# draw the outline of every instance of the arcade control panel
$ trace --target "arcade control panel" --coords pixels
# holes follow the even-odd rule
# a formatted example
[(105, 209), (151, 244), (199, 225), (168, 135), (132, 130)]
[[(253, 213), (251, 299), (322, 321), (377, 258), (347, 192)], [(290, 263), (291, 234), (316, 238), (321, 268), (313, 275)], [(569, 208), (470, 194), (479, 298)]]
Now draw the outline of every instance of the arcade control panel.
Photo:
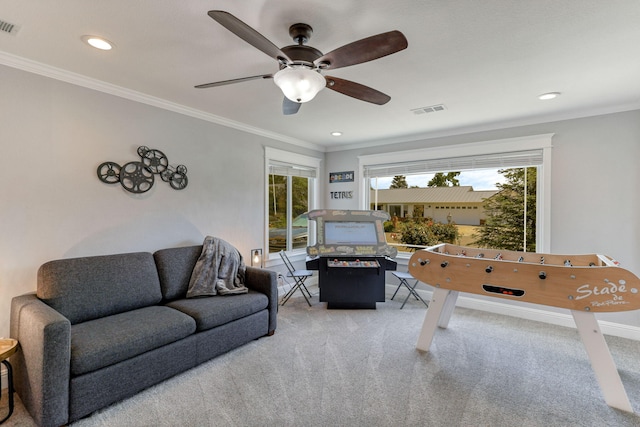
[(380, 268), (380, 263), (376, 260), (362, 260), (358, 259), (352, 260), (348, 260), (335, 258), (327, 260), (327, 267), (339, 267), (362, 268)]

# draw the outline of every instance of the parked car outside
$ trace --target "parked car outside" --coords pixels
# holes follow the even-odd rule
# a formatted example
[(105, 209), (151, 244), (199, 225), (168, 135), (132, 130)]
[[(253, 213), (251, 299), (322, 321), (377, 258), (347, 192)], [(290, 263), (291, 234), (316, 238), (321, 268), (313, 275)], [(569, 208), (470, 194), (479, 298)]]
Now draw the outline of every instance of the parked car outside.
[[(294, 218), (291, 224), (292, 228), (292, 248), (294, 249), (307, 247), (308, 238), (308, 219), (306, 214), (302, 214)], [(287, 232), (286, 228), (269, 228), (269, 248), (270, 252), (273, 252), (286, 249), (286, 240)]]

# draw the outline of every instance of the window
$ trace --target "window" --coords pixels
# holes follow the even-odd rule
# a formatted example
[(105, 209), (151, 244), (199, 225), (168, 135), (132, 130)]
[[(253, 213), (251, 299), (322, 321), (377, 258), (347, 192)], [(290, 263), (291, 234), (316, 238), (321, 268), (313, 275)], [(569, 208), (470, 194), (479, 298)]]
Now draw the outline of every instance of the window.
[(276, 253), (282, 250), (291, 251), (304, 251), (309, 243), (309, 225), (305, 213), (317, 206), (317, 179), (320, 163), (319, 159), (278, 150), (265, 147), (266, 190), (265, 199), (267, 204), (265, 218), (267, 234), (268, 253)]
[(389, 211), (391, 217), (395, 216), (400, 218), (404, 216), (404, 211), (402, 205), (389, 205), (388, 208), (388, 213)]
[[(373, 203), (379, 204), (376, 191), (369, 193), (370, 179), (400, 175), (410, 175), (428, 173), (476, 170), (483, 169), (504, 169), (533, 166), (537, 172), (537, 195), (534, 209), (536, 210), (536, 250), (540, 252), (548, 252), (550, 247), (550, 188), (551, 142), (552, 134), (533, 136), (455, 145), (372, 155), (359, 156), (360, 176), (364, 177), (359, 184), (360, 204), (363, 208)], [(440, 209), (451, 209), (451, 206), (440, 205)], [(472, 209), (479, 209), (475, 205)]]

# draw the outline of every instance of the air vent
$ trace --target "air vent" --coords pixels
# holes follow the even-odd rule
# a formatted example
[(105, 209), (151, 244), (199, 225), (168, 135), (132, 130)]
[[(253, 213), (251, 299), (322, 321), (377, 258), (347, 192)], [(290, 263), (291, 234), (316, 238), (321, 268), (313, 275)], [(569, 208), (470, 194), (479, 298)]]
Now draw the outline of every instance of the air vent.
[(437, 105), (429, 106), (410, 110), (411, 111), (415, 114), (417, 115), (436, 112), (444, 111), (446, 109), (445, 105), (441, 104)]
[(15, 35), (17, 32), (19, 27), (16, 25), (3, 20), (0, 20), (0, 33), (5, 33)]

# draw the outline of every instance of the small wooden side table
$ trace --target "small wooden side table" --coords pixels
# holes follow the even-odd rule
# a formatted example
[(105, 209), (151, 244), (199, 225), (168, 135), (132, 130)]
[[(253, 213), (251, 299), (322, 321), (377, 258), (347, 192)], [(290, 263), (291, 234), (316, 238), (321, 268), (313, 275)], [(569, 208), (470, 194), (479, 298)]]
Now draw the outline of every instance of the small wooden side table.
[[(18, 341), (10, 338), (6, 339), (2, 338), (0, 341), (0, 362), (7, 368), (8, 388), (8, 392), (9, 412), (4, 418), (0, 420), (0, 424), (4, 423), (12, 414), (14, 409), (14, 397), (13, 374), (11, 365), (7, 359), (16, 352), (18, 345)], [(2, 387), (0, 383), (0, 398)]]

